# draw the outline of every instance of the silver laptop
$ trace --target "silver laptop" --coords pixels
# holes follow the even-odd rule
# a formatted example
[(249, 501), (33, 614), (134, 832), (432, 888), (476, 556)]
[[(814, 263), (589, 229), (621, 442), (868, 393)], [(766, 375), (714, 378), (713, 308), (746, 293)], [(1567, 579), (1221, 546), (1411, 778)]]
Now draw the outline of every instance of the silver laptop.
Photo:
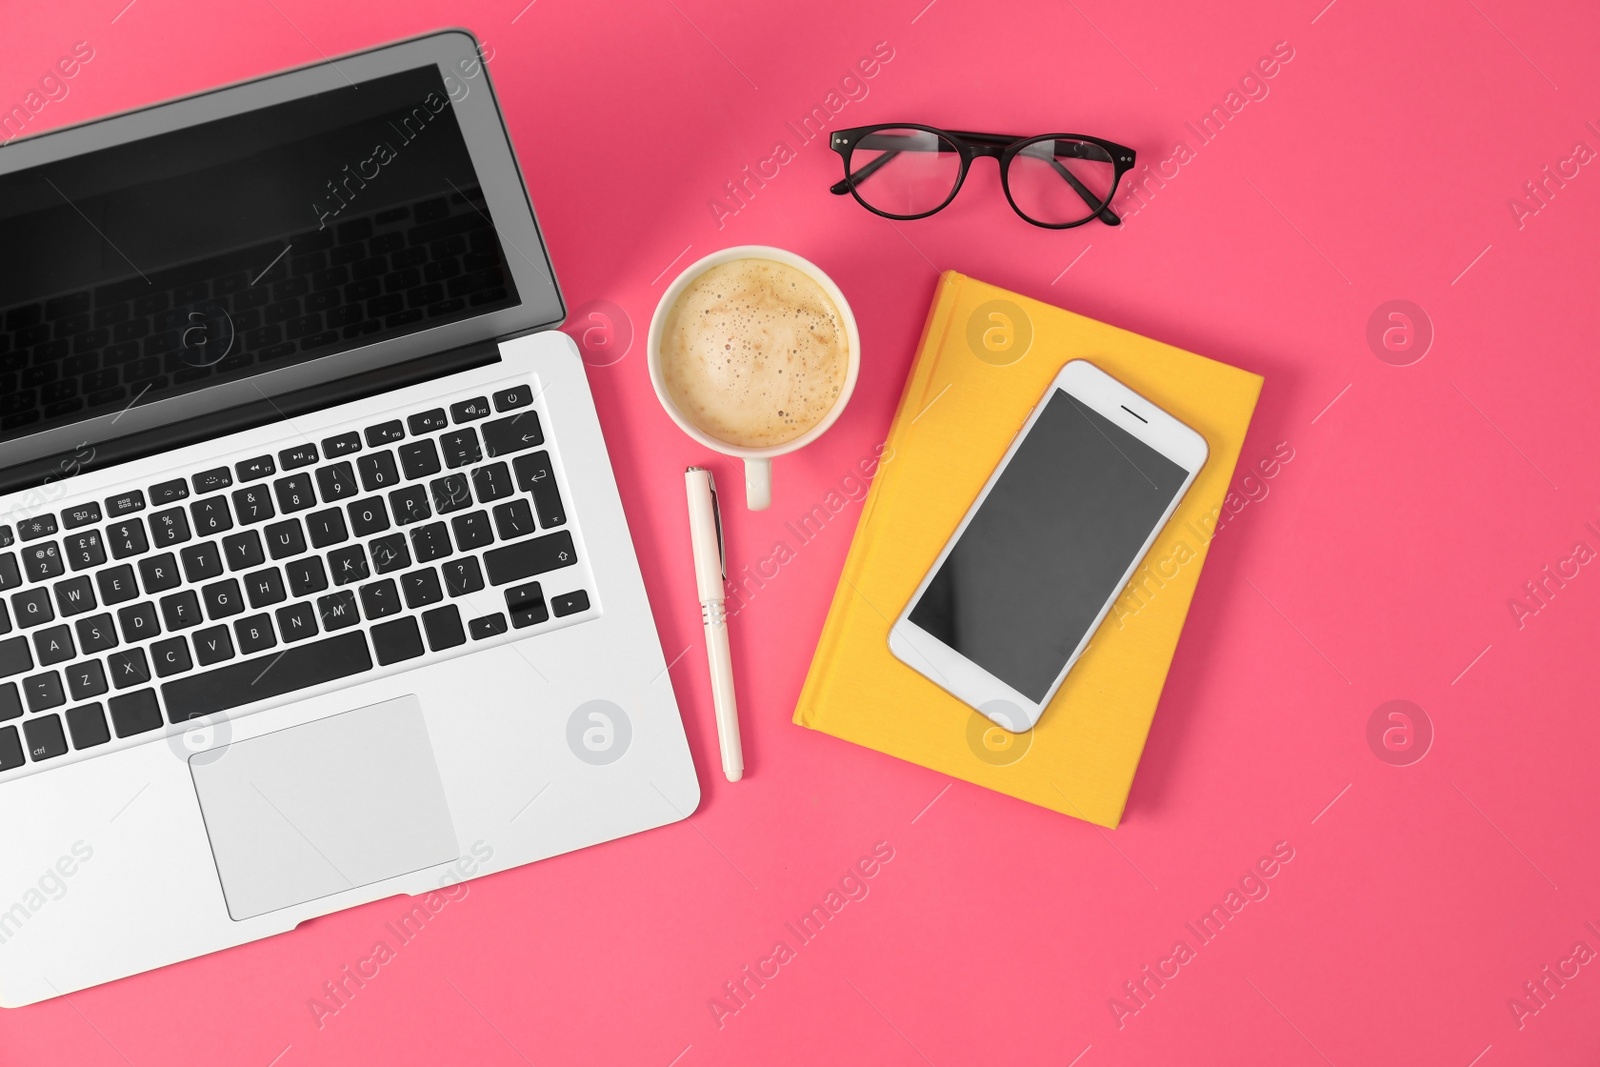
[(558, 325), (565, 310), (476, 42), (467, 32), (446, 32), (14, 143), (0, 150), (0, 858), (0, 1005), (19, 1006), (287, 930), (310, 918), (398, 893), (414, 895), (681, 819), (696, 809), (700, 791), (580, 356)]

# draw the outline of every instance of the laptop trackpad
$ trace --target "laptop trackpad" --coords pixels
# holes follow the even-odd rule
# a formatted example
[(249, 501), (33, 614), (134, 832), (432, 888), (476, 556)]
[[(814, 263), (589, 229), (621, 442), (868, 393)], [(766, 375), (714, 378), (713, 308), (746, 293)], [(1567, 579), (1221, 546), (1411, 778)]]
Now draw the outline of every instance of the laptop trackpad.
[(234, 920), (242, 920), (453, 860), (459, 857), (459, 848), (418, 699), (409, 695), (200, 753), (189, 761), (229, 913)]

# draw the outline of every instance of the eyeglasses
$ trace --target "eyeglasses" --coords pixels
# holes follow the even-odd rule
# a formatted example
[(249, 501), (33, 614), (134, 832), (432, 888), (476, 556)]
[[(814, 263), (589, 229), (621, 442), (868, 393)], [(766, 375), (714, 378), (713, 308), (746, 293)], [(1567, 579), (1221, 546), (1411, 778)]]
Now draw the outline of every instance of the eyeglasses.
[(1134, 166), (1136, 151), (1101, 139), (1074, 134), (1056, 133), (1020, 138), (1005, 135), (943, 130), (929, 126), (902, 123), (867, 126), (834, 131), (829, 144), (843, 159), (846, 177), (829, 188), (834, 195), (849, 193), (868, 210), (894, 220), (924, 219), (948, 205), (958, 192), (974, 159), (983, 156), (997, 158), (1003, 189), (1013, 209), (1028, 223), (1055, 230), (1076, 227), (1096, 218), (1109, 225), (1120, 225), (1121, 219), (1109, 206), (1121, 177)]

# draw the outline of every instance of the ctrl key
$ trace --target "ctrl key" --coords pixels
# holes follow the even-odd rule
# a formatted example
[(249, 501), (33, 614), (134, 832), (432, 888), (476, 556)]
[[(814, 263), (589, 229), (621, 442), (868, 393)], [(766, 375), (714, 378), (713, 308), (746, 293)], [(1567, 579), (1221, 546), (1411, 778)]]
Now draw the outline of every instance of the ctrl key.
[(67, 743), (59, 716), (53, 714), (26, 720), (22, 725), (27, 744), (28, 753), (35, 762), (60, 756), (67, 752)]

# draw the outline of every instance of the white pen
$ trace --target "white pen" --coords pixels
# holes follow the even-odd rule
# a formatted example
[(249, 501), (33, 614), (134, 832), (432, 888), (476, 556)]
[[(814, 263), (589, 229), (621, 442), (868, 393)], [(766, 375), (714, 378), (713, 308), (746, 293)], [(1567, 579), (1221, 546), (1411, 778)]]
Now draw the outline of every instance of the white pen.
[(714, 706), (724, 772), (730, 782), (740, 781), (744, 768), (726, 616), (724, 583), (726, 575), (725, 550), (715, 484), (711, 471), (693, 465), (685, 470), (691, 538), (698, 598), (703, 619)]

